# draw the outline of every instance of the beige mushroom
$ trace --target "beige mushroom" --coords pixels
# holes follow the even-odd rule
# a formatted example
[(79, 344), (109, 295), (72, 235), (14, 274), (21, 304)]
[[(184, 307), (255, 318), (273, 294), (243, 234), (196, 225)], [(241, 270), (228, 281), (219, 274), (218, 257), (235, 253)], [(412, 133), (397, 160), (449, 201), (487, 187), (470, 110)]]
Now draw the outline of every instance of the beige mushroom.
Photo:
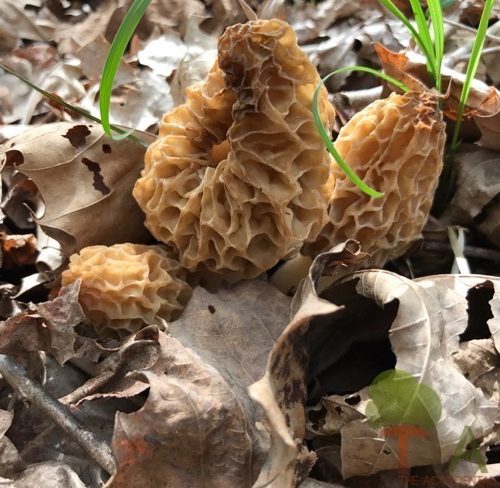
[(191, 294), (191, 288), (182, 280), (183, 272), (178, 262), (168, 256), (167, 252), (159, 246), (151, 246), (132, 244), (116, 244), (112, 246), (92, 246), (84, 248), (77, 254), (71, 255), (69, 268), (62, 273), (62, 285), (65, 286), (81, 278), (79, 300), (86, 315), (100, 337), (104, 338), (121, 337), (136, 332), (145, 326), (155, 322), (157, 316), (169, 321), (180, 315)]
[(402, 255), (420, 235), (424, 225), (427, 220), (442, 167), (445, 138), (445, 127), (436, 97), (430, 93), (401, 95), (393, 93), (386, 99), (376, 101), (355, 115), (341, 130), (335, 144), (336, 149), (355, 172), (370, 186), (386, 194), (381, 198), (372, 198), (362, 192), (351, 182), (337, 165), (332, 166), (333, 177), (329, 207), (329, 220), (316, 239), (304, 246), (304, 253), (313, 256), (351, 238), (360, 241), (361, 249), (371, 255), (366, 266), (381, 267), (390, 259)]
[[(311, 113), (313, 92), (320, 80), (315, 68), (298, 46), (294, 32), (287, 23), (277, 20), (258, 20), (229, 27), (219, 41), (218, 61), (204, 82), (188, 89), (186, 103), (164, 116), (157, 141), (147, 151), (144, 170), (132, 193), (146, 215), (146, 225), (155, 237), (177, 251), (181, 265), (191, 271), (207, 271), (221, 275), (228, 281), (254, 277), (275, 265), (279, 260), (297, 253), (304, 241), (314, 239), (327, 221), (325, 194), (322, 190), (329, 177), (330, 158), (316, 130)], [(331, 126), (335, 114), (323, 89), (320, 98), (320, 109), (326, 126)]]

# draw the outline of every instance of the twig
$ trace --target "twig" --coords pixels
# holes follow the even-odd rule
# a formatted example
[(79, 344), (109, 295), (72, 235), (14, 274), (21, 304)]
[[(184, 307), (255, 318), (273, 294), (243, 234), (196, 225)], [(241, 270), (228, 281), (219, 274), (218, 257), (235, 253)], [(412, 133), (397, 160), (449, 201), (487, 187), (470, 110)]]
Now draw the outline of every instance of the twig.
[[(445, 23), (462, 30), (465, 30), (473, 33), (476, 34), (477, 30), (474, 28), (464, 24), (448, 19), (444, 19)], [(496, 42), (500, 42), (500, 37), (494, 35), (487, 32), (486, 37), (488, 39)]]
[[(464, 246), (464, 252), (465, 256), (470, 257), (484, 259), (493, 261), (500, 262), (500, 251), (492, 249), (483, 248), (471, 246)], [(442, 251), (452, 253), (452, 249), (450, 244), (445, 242), (435, 241), (424, 241), (423, 246), (424, 250), (435, 251)]]
[[(472, 39), (451, 53), (448, 54), (444, 59), (444, 64), (448, 67), (452, 68), (456, 65), (459, 60), (463, 59), (464, 55), (468, 59), (470, 55), (474, 39)], [(489, 27), (486, 36), (490, 38), (494, 35), (500, 32), (500, 22), (498, 22)]]
[[(496, 47), (492, 47), (484, 49), (482, 53), (482, 56), (493, 54), (500, 52), (500, 46), (494, 46)], [(467, 61), (470, 57), (469, 54), (465, 53), (463, 54), (455, 57), (455, 62)]]
[(110, 448), (106, 443), (101, 441), (92, 433), (84, 429), (83, 427), (68, 409), (42, 389), (40, 385), (28, 378), (24, 369), (8, 356), (0, 354), (0, 373), (5, 380), (17, 391), (31, 403), (48, 417), (74, 441), (80, 445), (91, 458), (110, 474), (113, 474), (116, 468), (116, 463)]

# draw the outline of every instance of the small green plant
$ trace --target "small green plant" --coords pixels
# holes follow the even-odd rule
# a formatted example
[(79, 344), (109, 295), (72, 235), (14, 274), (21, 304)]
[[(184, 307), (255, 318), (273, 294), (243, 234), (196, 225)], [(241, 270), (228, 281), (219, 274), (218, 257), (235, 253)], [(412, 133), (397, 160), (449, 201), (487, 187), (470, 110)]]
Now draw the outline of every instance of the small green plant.
[(112, 133), (113, 128), (110, 124), (110, 101), (114, 80), (122, 58), (129, 42), (136, 28), (152, 0), (134, 0), (119, 28), (114, 38), (108, 53), (102, 73), (100, 87), (100, 110), (102, 125), (105, 132), (109, 136), (117, 140), (125, 138), (128, 134), (121, 133), (118, 137)]
[[(444, 24), (441, 1), (437, 0), (427, 0), (428, 16), (424, 11), (419, 0), (409, 0), (415, 20), (416, 28), (392, 0), (379, 0), (388, 10), (406, 26), (411, 36), (426, 58), (427, 69), (433, 80), (434, 86), (440, 94), (442, 90), (442, 79), (441, 72), (444, 53)], [(458, 146), (458, 138), (466, 104), (470, 93), (471, 85), (476, 73), (485, 40), (489, 17), (495, 0), (486, 0), (472, 50), (461, 94), (457, 116), (449, 152), (446, 158), (445, 165), (438, 193), (437, 200), (446, 201), (450, 198), (453, 181), (451, 169), (451, 162)], [(383, 194), (371, 188), (362, 181), (351, 169), (336, 150), (321, 121), (318, 110), (318, 86), (313, 102), (313, 109), (314, 119), (318, 130), (328, 150), (346, 174), (362, 191), (375, 198), (382, 196)], [(379, 72), (360, 66), (354, 66), (336, 70), (325, 77), (322, 81), (323, 83), (332, 76), (343, 71), (366, 71), (385, 79), (401, 89), (402, 87)]]

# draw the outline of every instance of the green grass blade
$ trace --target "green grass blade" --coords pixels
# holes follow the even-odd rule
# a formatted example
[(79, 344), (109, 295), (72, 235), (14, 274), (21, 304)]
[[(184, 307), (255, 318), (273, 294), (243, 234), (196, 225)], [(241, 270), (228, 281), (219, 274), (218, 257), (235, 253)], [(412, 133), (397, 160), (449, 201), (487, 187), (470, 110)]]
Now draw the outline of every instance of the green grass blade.
[(434, 61), (435, 65), (436, 85), (437, 90), (441, 93), (441, 76), (442, 62), (444, 54), (444, 24), (442, 8), (440, 0), (427, 0), (434, 39)]
[[(418, 46), (426, 58), (428, 60), (432, 59), (433, 54), (432, 51), (429, 51), (429, 46), (424, 41), (422, 37), (412, 24), (406, 17), (402, 11), (390, 0), (379, 0), (380, 3), (385, 7), (397, 18), (405, 25), (408, 30)], [(429, 62), (429, 69), (431, 68), (431, 64)], [(431, 73), (434, 77), (434, 74), (431, 70)]]
[(152, 0), (134, 0), (114, 38), (106, 59), (102, 74), (100, 86), (100, 109), (102, 125), (106, 134), (114, 139), (122, 139), (127, 135), (114, 136), (112, 133), (112, 127), (110, 124), (110, 101), (114, 80), (119, 67), (120, 62), (124, 54), (128, 44), (137, 26), (144, 14), (151, 1)]
[(451, 143), (450, 146), (450, 152), (453, 158), (458, 146), (458, 140), (461, 124), (465, 109), (466, 104), (469, 97), (471, 86), (477, 70), (484, 45), (490, 16), (495, 2), (495, 0), (486, 0), (477, 30), (477, 32), (472, 49), (460, 98), (458, 111)]
[(423, 10), (419, 0), (410, 0), (411, 7), (417, 24), (419, 34), (422, 40), (424, 47), (424, 52), (426, 59), (428, 71), (431, 73), (434, 79), (434, 82), (437, 86), (437, 81), (436, 64), (434, 48), (426, 16)]
[[(48, 92), (44, 90), (6, 66), (2, 63), (0, 63), (0, 67), (6, 72), (16, 77), (31, 88), (41, 94), (48, 99), (62, 106), (68, 110), (76, 113), (94, 122), (101, 124), (101, 120), (80, 107), (70, 104), (57, 95)], [(142, 146), (147, 147), (150, 145), (132, 134), (128, 131), (114, 125), (111, 125), (112, 129), (116, 132), (124, 135), (128, 139)]]
[(365, 193), (375, 198), (382, 197), (384, 194), (370, 187), (360, 179), (344, 160), (335, 148), (326, 129), (323, 124), (319, 110), (318, 99), (321, 88), (326, 81), (333, 76), (339, 73), (349, 71), (360, 71), (369, 73), (379, 77), (393, 84), (401, 89), (405, 92), (409, 91), (408, 87), (399, 81), (380, 71), (361, 66), (348, 66), (336, 70), (324, 77), (315, 90), (313, 97), (312, 106), (313, 118), (320, 136), (328, 151), (333, 157), (350, 180)]

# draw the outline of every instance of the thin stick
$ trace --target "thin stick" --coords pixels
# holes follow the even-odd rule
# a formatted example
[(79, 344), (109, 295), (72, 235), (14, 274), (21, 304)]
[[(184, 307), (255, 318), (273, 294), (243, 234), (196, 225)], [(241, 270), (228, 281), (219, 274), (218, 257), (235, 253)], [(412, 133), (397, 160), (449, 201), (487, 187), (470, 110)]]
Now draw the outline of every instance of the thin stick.
[(39, 384), (28, 378), (23, 368), (19, 366), (16, 362), (6, 355), (0, 355), (0, 373), (5, 380), (17, 391), (31, 403), (48, 417), (73, 440), (80, 445), (89, 456), (91, 458), (110, 474), (114, 473), (116, 469), (116, 463), (110, 447), (84, 428), (67, 408), (43, 390)]

